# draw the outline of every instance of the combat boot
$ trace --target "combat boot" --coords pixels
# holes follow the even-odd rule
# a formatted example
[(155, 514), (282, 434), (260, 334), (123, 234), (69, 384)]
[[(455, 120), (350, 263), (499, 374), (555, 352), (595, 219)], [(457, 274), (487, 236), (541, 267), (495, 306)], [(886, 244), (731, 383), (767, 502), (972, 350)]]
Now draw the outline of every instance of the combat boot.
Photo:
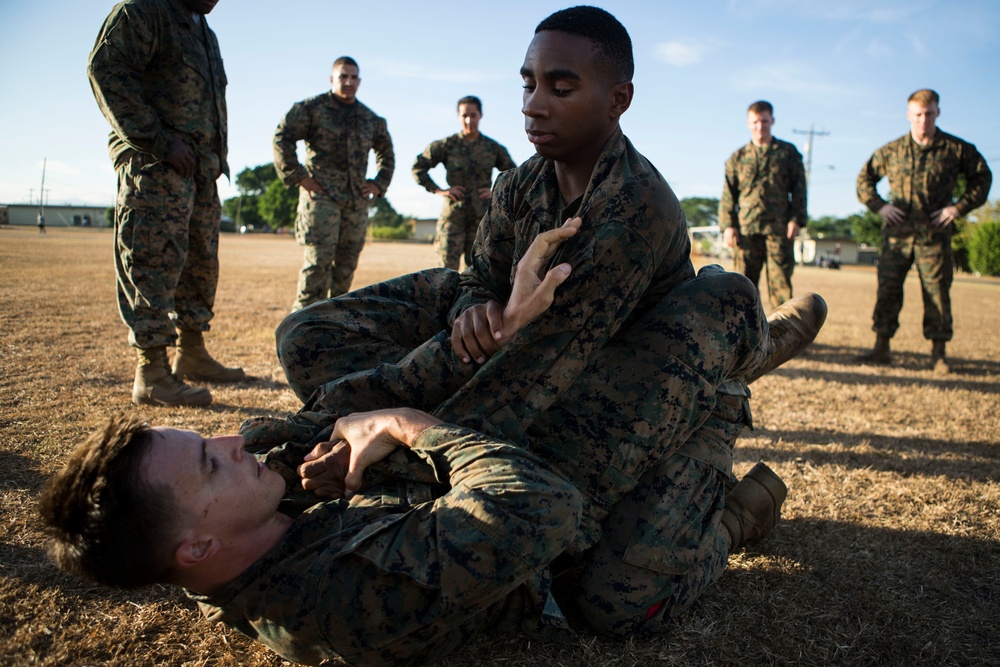
[(864, 362), (882, 365), (889, 365), (891, 362), (891, 352), (890, 348), (889, 337), (878, 333), (873, 350), (868, 353), (859, 356), (858, 360)]
[(818, 294), (809, 294), (787, 301), (770, 314), (767, 319), (770, 332), (770, 344), (767, 361), (759, 370), (748, 376), (746, 380), (748, 384), (802, 353), (813, 341), (824, 324), (828, 310), (825, 301)]
[(223, 366), (210, 355), (205, 346), (202, 331), (182, 329), (179, 333), (177, 352), (174, 358), (172, 369), (174, 374), (181, 378), (207, 382), (235, 382), (245, 379), (245, 374), (242, 368), (231, 368)]
[(211, 394), (207, 389), (194, 387), (185, 384), (175, 375), (170, 372), (165, 346), (144, 349), (138, 349), (138, 359), (133, 390), (133, 403), (138, 404), (169, 406), (205, 406), (212, 402)]
[(755, 465), (740, 482), (735, 485), (726, 495), (721, 522), (729, 534), (731, 547), (730, 551), (734, 552), (745, 546), (748, 541), (762, 538), (771, 532), (780, 519), (780, 508), (787, 495), (787, 488), (783, 481), (767, 466), (762, 462)]
[(931, 362), (931, 367), (935, 374), (947, 374), (951, 372), (950, 365), (946, 358), (946, 341), (942, 340), (934, 340), (932, 345)]

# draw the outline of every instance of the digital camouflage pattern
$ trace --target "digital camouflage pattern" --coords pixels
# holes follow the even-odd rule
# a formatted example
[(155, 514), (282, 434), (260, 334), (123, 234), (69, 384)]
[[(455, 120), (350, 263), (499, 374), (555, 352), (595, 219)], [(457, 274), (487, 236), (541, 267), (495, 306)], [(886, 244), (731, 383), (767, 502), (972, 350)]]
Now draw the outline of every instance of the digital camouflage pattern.
[[(740, 379), (764, 364), (769, 335), (756, 291), (745, 278), (713, 267), (673, 291), (595, 354), (577, 382), (532, 424), (520, 424), (523, 445), (567, 477), (582, 492), (583, 510), (580, 526), (559, 548), (571, 557), (566, 571), (545, 571), (543, 562), (525, 588), (511, 588), (512, 577), (492, 574), (496, 544), (509, 553), (533, 553), (537, 536), (523, 531), (504, 514), (476, 512), (480, 520), (429, 524), (424, 511), (447, 477), (395, 457), (366, 474), (366, 486), (350, 505), (372, 509), (368, 515), (351, 515), (337, 501), (318, 503), (300, 491), (294, 469), (312, 443), (327, 436), (316, 422), (254, 419), (242, 428), (250, 449), (264, 449), (268, 443), (281, 442), (264, 460), (287, 479), (294, 498), (314, 506), (299, 517), (281, 545), (217, 595), (199, 599), (208, 618), (232, 625), (291, 659), (309, 663), (339, 655), (352, 664), (416, 665), (453, 649), (483, 632), (536, 632), (550, 639), (567, 638), (561, 606), (577, 607), (594, 631), (616, 635), (657, 631), (722, 574), (730, 548), (719, 518), (736, 433), (751, 421), (746, 397), (722, 392), (749, 393)], [(352, 301), (355, 313), (365, 301), (376, 320), (344, 317), (338, 322), (316, 318), (311, 307), (287, 318), (314, 327), (313, 336), (298, 326), (278, 331), (295, 339), (278, 345), (282, 351), (311, 338), (347, 343), (332, 349), (327, 363), (342, 362), (342, 378), (327, 385), (327, 396), (342, 395), (343, 413), (398, 404), (412, 386), (386, 368), (409, 366), (406, 352), (415, 328), (434, 327), (437, 291), (421, 276), (437, 276), (439, 287), (454, 294), (459, 276), (450, 270), (431, 270), (360, 290), (329, 302)], [(381, 364), (352, 374), (366, 342), (379, 351)], [(435, 573), (464, 572), (473, 553), (481, 574), (449, 581)], [(523, 489), (519, 479), (503, 476), (484, 481), (502, 498), (506, 483)], [(436, 399), (417, 387), (407, 402), (423, 408)], [(481, 396), (492, 412), (520, 396)], [(459, 378), (447, 373), (430, 387), (445, 394)], [(509, 354), (523, 356), (545, 347), (545, 340), (528, 342)], [(503, 362), (476, 372), (511, 378)], [(449, 413), (446, 404), (434, 411), (445, 420), (466, 421), (463, 415)], [(474, 594), (474, 602), (453, 611), (446, 603)], [(561, 592), (549, 591), (549, 575), (562, 577)], [(509, 423), (484, 423), (484, 430), (510, 429)], [(390, 331), (368, 325), (396, 320)], [(409, 482), (432, 482), (427, 489)]]
[(393, 473), (348, 501), (336, 500), (315, 503), (298, 515), (281, 544), (213, 596), (192, 595), (212, 622), (222, 622), (271, 647), (284, 658), (312, 666), (338, 656), (353, 665), (418, 665), (441, 657), (484, 631), (533, 631), (547, 597), (548, 582), (541, 572), (573, 539), (581, 506), (577, 490), (537, 457), (520, 448), (455, 426), (441, 425), (427, 429), (417, 437), (411, 449), (398, 451), (378, 466)]
[(793, 297), (791, 279), (794, 268), (794, 240), (787, 238), (787, 234), (755, 234), (747, 236), (739, 235), (734, 254), (734, 270), (746, 276), (754, 284), (758, 286), (762, 270), (766, 268), (766, 276), (769, 298), (773, 310)]
[[(320, 185), (321, 193), (311, 194), (301, 189), (296, 221), (296, 240), (307, 247), (300, 277), (296, 309), (325, 298), (342, 294), (348, 290), (364, 243), (364, 234), (359, 232), (367, 221), (368, 200), (362, 190), (366, 177), (369, 152), (374, 151), (378, 171), (372, 180), (385, 194), (394, 172), (394, 152), (386, 122), (358, 100), (350, 104), (342, 103), (330, 91), (295, 104), (285, 115), (276, 129), (273, 139), (274, 164), (280, 178), (287, 187), (295, 186), (309, 175)], [(306, 165), (300, 164), (296, 152), (296, 143), (305, 141)]]
[(739, 242), (734, 251), (735, 267), (757, 286), (762, 268), (766, 267), (769, 296), (772, 307), (776, 308), (793, 296), (791, 282), (794, 265), (793, 242), (787, 239), (787, 226), (791, 221), (804, 228), (807, 222), (807, 190), (802, 157), (794, 145), (773, 137), (765, 146), (758, 147), (751, 142), (734, 152), (726, 162), (725, 182), (719, 207), (719, 231), (732, 227), (739, 231)]
[[(108, 148), (117, 171), (119, 188), (115, 213), (116, 268), (119, 310), (130, 331), (129, 343), (142, 349), (172, 344), (176, 337), (175, 327), (207, 331), (212, 317), (218, 274), (218, 230), (221, 213), (215, 182), (221, 173), (228, 174), (225, 93), (226, 79), (218, 43), (204, 16), (196, 22), (181, 0), (130, 0), (116, 5), (107, 18), (88, 61), (88, 77), (101, 110), (112, 126)], [(199, 161), (193, 177), (183, 178), (165, 162), (172, 138), (181, 137), (195, 152)]]
[[(688, 604), (722, 572), (729, 550), (719, 524), (719, 502), (731, 473), (733, 440), (740, 428), (751, 423), (745, 377), (765, 363), (769, 337), (757, 291), (744, 277), (709, 266), (692, 280), (682, 213), (663, 180), (619, 134), (612, 139), (580, 207), (586, 223), (573, 239), (583, 246), (554, 261), (570, 260), (582, 281), (559, 287), (576, 291), (522, 330), (482, 367), (460, 362), (450, 347), (452, 303), (483, 298), (484, 290), (470, 296), (468, 278), (446, 269), (431, 269), (359, 290), (289, 315), (276, 332), (279, 356), (291, 386), (307, 404), (289, 420), (253, 419), (243, 425), (249, 448), (267, 453), (267, 464), (298, 489), (295, 467), (337, 417), (359, 410), (408, 405), (432, 411), (444, 420), (526, 447), (558, 469), (582, 492), (583, 512), (579, 529), (566, 544), (571, 570), (551, 572), (573, 581), (557, 603), (546, 592), (549, 572), (538, 566), (539, 580), (505, 599), (506, 617), (493, 617), (497, 598), (482, 594), (479, 605), (448, 616), (436, 613), (450, 598), (437, 581), (416, 591), (424, 597), (408, 600), (412, 580), (425, 581), (423, 559), (411, 565), (396, 557), (414, 545), (434, 544), (432, 532), (378, 539), (386, 521), (360, 522), (343, 539), (370, 549), (359, 557), (350, 550), (311, 566), (316, 536), (341, 533), (345, 523), (317, 512), (312, 533), (266, 557), (246, 575), (202, 606), (210, 618), (226, 622), (295, 659), (342, 656), (357, 664), (415, 664), (431, 656), (421, 650), (453, 648), (483, 631), (535, 630), (557, 634), (564, 625), (560, 605), (578, 605), (594, 629), (617, 635), (656, 628)], [(520, 170), (541, 172), (541, 187), (528, 191), (540, 204), (554, 194), (555, 176), (536, 161), (510, 173), (494, 192), (493, 210), (507, 211), (511, 237), (500, 236), (500, 223), (480, 234), (482, 262), (501, 276), (500, 258), (523, 255), (524, 236), (558, 224), (558, 215), (526, 205), (510, 210)], [(505, 528), (505, 516), (479, 514), (483, 522), (493, 522), (492, 539), (484, 543), (480, 523), (463, 520), (462, 548), (435, 551), (430, 561), (433, 573), (449, 568), (440, 558), (466, 561), (470, 552), (492, 554), (498, 542), (513, 553), (538, 546), (517, 541), (536, 538)], [(622, 501), (651, 509), (636, 514), (634, 548), (619, 554), (620, 530), (606, 536), (601, 524)], [(374, 487), (359, 494), (374, 502), (394, 504), (404, 491), (388, 494), (378, 485), (388, 479), (419, 479), (415, 472), (390, 465), (365, 478)], [(633, 250), (632, 263), (612, 251), (603, 230), (634, 240), (616, 247)], [(604, 305), (609, 299), (621, 317), (609, 334)], [(321, 572), (323, 580), (284, 579), (302, 571)], [(640, 576), (649, 588), (641, 592), (620, 585)], [(644, 294), (632, 296), (625, 280), (644, 285)], [(385, 649), (360, 655), (358, 641)], [(657, 269), (671, 262), (684, 279)], [(586, 275), (606, 269), (604, 282)], [(475, 587), (477, 582), (463, 577), (458, 585)], [(503, 240), (494, 254), (488, 239)], [(639, 276), (644, 266), (658, 281)], [(373, 596), (341, 593), (370, 590)]]
[(481, 134), (474, 140), (468, 141), (459, 133), (443, 139), (433, 142), (416, 158), (412, 171), (417, 183), (433, 194), (440, 189), (427, 172), (442, 163), (446, 168), (446, 179), (449, 187), (460, 186), (465, 189), (465, 198), (455, 201), (446, 198), (437, 226), (436, 241), (442, 266), (457, 270), (464, 255), (467, 266), (471, 265), (471, 250), (479, 224), (487, 209), (488, 199), (481, 199), (478, 195), (479, 188), (490, 188), (492, 183), (492, 172), (494, 168), (501, 172), (517, 167), (507, 149), (493, 139)]
[(367, 233), (368, 215), (367, 202), (336, 202), (324, 196), (316, 196), (300, 187), (296, 226), (296, 235), (305, 246), (303, 264), (300, 270), (296, 300), (292, 310), (297, 310), (318, 301), (343, 294), (349, 291)]
[[(903, 283), (911, 265), (916, 264), (922, 284), (924, 307), (923, 331), (926, 339), (949, 341), (953, 334), (950, 293), (954, 267), (951, 244), (953, 228), (941, 229), (933, 226), (929, 217), (937, 211), (953, 204), (961, 217), (985, 203), (992, 181), (992, 174), (983, 158), (974, 145), (937, 129), (931, 141), (924, 147), (914, 141), (909, 133), (879, 148), (862, 168), (857, 179), (858, 200), (876, 213), (887, 203), (876, 191), (877, 184), (884, 176), (889, 178), (891, 204), (904, 211), (906, 218), (902, 224), (882, 227), (883, 242), (878, 269), (878, 296), (873, 316), (873, 331), (891, 338), (899, 327), (898, 316), (903, 304)], [(952, 199), (960, 174), (966, 179), (965, 193), (956, 201)]]

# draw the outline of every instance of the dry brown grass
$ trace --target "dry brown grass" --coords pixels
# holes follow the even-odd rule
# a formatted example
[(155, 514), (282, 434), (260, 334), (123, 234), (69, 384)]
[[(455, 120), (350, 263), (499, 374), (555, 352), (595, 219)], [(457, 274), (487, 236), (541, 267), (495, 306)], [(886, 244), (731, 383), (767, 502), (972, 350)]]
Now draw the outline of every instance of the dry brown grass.
[[(920, 337), (920, 287), (911, 274), (893, 367), (885, 369), (855, 364), (851, 358), (871, 345), (870, 319), (876, 281), (872, 269), (802, 269), (796, 273), (796, 290), (822, 292), (831, 307), (829, 321), (810, 353), (754, 384), (756, 430), (738, 441), (737, 470), (744, 473), (756, 460), (768, 460), (790, 487), (782, 524), (769, 539), (733, 559), (723, 579), (663, 635), (620, 643), (584, 636), (572, 646), (543, 646), (518, 637), (484, 640), (444, 664), (456, 667), (479, 665), (611, 666), (728, 664), (863, 665), (900, 664), (999, 664), (1000, 572), (1000, 282), (959, 277), (953, 291), (958, 336), (949, 349), (956, 373), (941, 378), (924, 369), (930, 345)], [(93, 588), (60, 574), (46, 561), (36, 518), (35, 495), (72, 446), (110, 413), (138, 412), (155, 421), (218, 433), (232, 431), (248, 416), (281, 414), (298, 408), (274, 356), (272, 332), (292, 302), (300, 251), (288, 237), (224, 235), (221, 251), (223, 269), (210, 345), (225, 361), (242, 364), (254, 378), (232, 387), (212, 388), (217, 401), (208, 409), (137, 409), (129, 401), (133, 358), (115, 308), (110, 234), (106, 231), (53, 229), (41, 239), (32, 228), (0, 228), (0, 497), (4, 531), (0, 546), (0, 665), (287, 665), (230, 630), (211, 626), (181, 594), (162, 587), (122, 593)], [(426, 245), (368, 244), (356, 286), (434, 264), (433, 251)]]

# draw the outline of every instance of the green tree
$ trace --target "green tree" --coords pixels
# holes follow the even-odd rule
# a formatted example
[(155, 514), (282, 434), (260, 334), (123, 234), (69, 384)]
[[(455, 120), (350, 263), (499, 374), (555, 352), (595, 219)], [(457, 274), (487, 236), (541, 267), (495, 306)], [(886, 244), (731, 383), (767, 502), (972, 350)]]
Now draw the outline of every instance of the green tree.
[(269, 163), (252, 168), (246, 168), (237, 175), (235, 181), (236, 186), (241, 194), (259, 196), (263, 194), (278, 177), (275, 169), (273, 163)]
[(806, 227), (809, 234), (813, 238), (836, 237), (852, 237), (852, 227), (850, 218), (838, 218), (834, 216), (824, 216), (820, 218), (809, 220)]
[(369, 209), (369, 223), (372, 228), (385, 227), (395, 228), (404, 227), (406, 224), (406, 219), (395, 210), (387, 199), (383, 197), (377, 197)]
[(993, 220), (977, 223), (969, 244), (969, 264), (971, 269), (978, 274), (992, 276), (1000, 275), (1000, 221)]
[(683, 209), (687, 222), (687, 226), (692, 227), (712, 226), (718, 224), (718, 216), (719, 200), (715, 198), (693, 197), (688, 197), (679, 201)]
[(114, 227), (115, 217), (115, 207), (109, 207), (105, 209), (104, 217), (109, 227)]
[(265, 224), (258, 210), (260, 197), (257, 195), (239, 195), (239, 196), (228, 199), (223, 202), (223, 213), (231, 219), (237, 228), (244, 225), (250, 225), (256, 227)]
[(278, 179), (274, 179), (260, 197), (258, 204), (258, 213), (265, 223), (275, 229), (283, 227), (289, 227), (293, 225), (295, 218), (298, 201), (298, 194), (297, 189), (289, 189)]
[(871, 247), (881, 248), (882, 238), (881, 232), (882, 224), (882, 218), (876, 213), (867, 210), (847, 217), (849, 222), (853, 237), (856, 242), (860, 244), (865, 244)]

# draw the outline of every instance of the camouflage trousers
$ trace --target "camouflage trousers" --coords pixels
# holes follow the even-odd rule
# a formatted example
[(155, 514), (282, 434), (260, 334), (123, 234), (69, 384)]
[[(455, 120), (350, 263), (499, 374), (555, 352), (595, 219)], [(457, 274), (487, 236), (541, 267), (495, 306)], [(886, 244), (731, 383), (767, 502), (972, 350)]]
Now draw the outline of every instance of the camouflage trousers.
[(904, 282), (911, 265), (916, 264), (921, 284), (924, 309), (923, 334), (926, 339), (947, 341), (952, 338), (953, 330), (950, 296), (954, 268), (953, 253), (950, 233), (943, 232), (931, 234), (917, 234), (900, 237), (884, 235), (878, 267), (878, 292), (873, 317), (873, 330), (880, 335), (892, 338), (899, 326), (898, 316), (903, 304)]
[[(769, 334), (757, 291), (743, 276), (707, 267), (694, 279), (676, 288), (654, 307), (633, 319), (603, 348), (593, 350), (585, 369), (569, 388), (542, 410), (532, 410), (538, 389), (518, 382), (546, 340), (513, 341), (481, 367), (460, 362), (451, 347), (446, 315), (457, 294), (458, 273), (440, 268), (405, 276), (314, 305), (288, 316), (276, 332), (278, 354), (291, 386), (307, 403), (293, 419), (319, 428), (352, 411), (407, 405), (434, 412), (442, 419), (522, 444), (549, 461), (584, 493), (584, 517), (570, 553), (583, 569), (577, 602), (592, 627), (606, 633), (631, 633), (653, 619), (666, 620), (693, 600), (723, 571), (730, 549), (719, 520), (725, 482), (731, 475), (733, 441), (741, 428), (750, 424), (749, 391), (742, 379), (765, 363)], [(510, 391), (489, 393), (462, 391), (482, 374), (492, 374)]]
[(734, 252), (734, 270), (746, 276), (754, 285), (758, 285), (762, 269), (766, 268), (766, 273), (770, 303), (773, 310), (793, 297), (791, 282), (794, 265), (794, 242), (785, 235), (775, 234), (741, 234), (737, 247)]
[(171, 345), (177, 337), (176, 328), (208, 331), (212, 317), (219, 272), (218, 246), (221, 209), (216, 186), (218, 163), (201, 164), (195, 177), (182, 177), (165, 162), (156, 160), (147, 154), (137, 153), (117, 169), (118, 189), (115, 211), (115, 262), (119, 311), (122, 319), (128, 327), (130, 345), (141, 348)]
[(368, 220), (367, 207), (364, 201), (350, 202), (336, 202), (323, 194), (311, 194), (301, 187), (296, 220), (296, 238), (299, 244), (305, 246), (303, 264), (300, 271), (297, 298), (292, 310), (297, 310), (321, 300), (341, 295), (349, 291), (358, 262), (359, 256), (364, 246)]
[(464, 257), (465, 267), (471, 266), (471, 251), (478, 229), (486, 208), (486, 201), (476, 200), (477, 195), (475, 187), (467, 190), (467, 199), (458, 202), (446, 201), (437, 224), (435, 239), (435, 243), (442, 267), (456, 270), (460, 269), (460, 262)]

